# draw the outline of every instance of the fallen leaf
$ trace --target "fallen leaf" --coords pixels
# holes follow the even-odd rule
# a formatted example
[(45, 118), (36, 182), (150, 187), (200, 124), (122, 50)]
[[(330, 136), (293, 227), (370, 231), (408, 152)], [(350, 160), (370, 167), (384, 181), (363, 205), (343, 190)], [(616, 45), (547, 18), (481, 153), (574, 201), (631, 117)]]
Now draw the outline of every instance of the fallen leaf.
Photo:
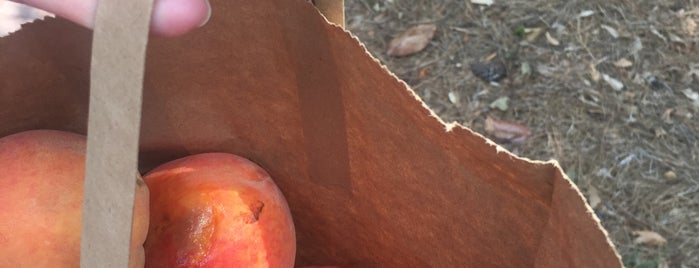
[(660, 264), (658, 264), (657, 268), (670, 268), (669, 263), (666, 261), (661, 262)]
[(560, 23), (561, 22), (555, 22), (549, 27), (554, 30), (558, 33), (565, 32), (566, 28), (566, 26), (565, 25)]
[(672, 118), (673, 112), (674, 114), (674, 110), (673, 108), (669, 108), (665, 110), (661, 116), (661, 119), (667, 124), (671, 124), (673, 123)]
[(630, 67), (634, 64), (632, 62), (625, 58), (622, 58), (620, 59), (614, 63), (615, 66), (621, 68), (625, 68)]
[(582, 18), (590, 16), (594, 14), (595, 12), (591, 10), (585, 10), (581, 12), (578, 16), (578, 18)]
[(424, 49), (432, 39), (436, 30), (436, 24), (422, 24), (411, 28), (392, 39), (389, 43), (387, 53), (390, 56), (407, 56), (418, 52)]
[(602, 79), (608, 84), (615, 90), (622, 90), (624, 87), (623, 83), (620, 81), (607, 75), (608, 74), (602, 74)]
[(667, 42), (667, 38), (660, 33), (652, 24), (650, 27), (651, 34), (652, 33), (665, 42)]
[(589, 204), (592, 209), (595, 209), (601, 202), (602, 201), (599, 195), (598, 189), (593, 186), (589, 186), (588, 193), (589, 196), (588, 199)]
[(606, 168), (601, 168), (594, 174), (597, 176), (605, 178), (613, 178), (613, 177), (610, 171)]
[(693, 18), (689, 17), (687, 17), (684, 22), (683, 25), (684, 29), (687, 34), (687, 35), (691, 36), (695, 35), (697, 28), (697, 24)]
[(601, 27), (607, 31), (614, 39), (617, 39), (619, 37), (619, 33), (615, 29), (610, 26), (606, 25), (601, 25)]
[(430, 68), (426, 67), (422, 69), (421, 69), (418, 74), (418, 78), (421, 79), (422, 79), (428, 75), (429, 73), (429, 69)]
[(461, 103), (460, 104), (460, 99), (459, 95), (455, 92), (454, 91), (450, 91), (448, 94), (448, 98), (451, 103), (458, 107), (459, 107)]
[(663, 128), (659, 127), (654, 129), (656, 139), (657, 138), (664, 138), (667, 134), (667, 133)]
[(492, 135), (498, 139), (505, 140), (513, 143), (520, 144), (524, 142), (531, 134), (530, 130), (527, 127), (517, 123), (502, 121), (495, 120), (488, 116), (485, 121), (485, 129), (486, 133)]
[(689, 88), (685, 88), (687, 89), (682, 90), (682, 92), (685, 96), (691, 100), (695, 101), (699, 101), (699, 93), (695, 92), (691, 89)]
[(643, 50), (643, 45), (641, 39), (638, 37), (636, 37), (635, 40), (630, 49), (630, 52), (633, 54), (637, 54), (642, 48)]
[(551, 36), (549, 32), (546, 32), (545, 35), (546, 38), (548, 43), (551, 45), (556, 46), (560, 45), (560, 42), (556, 39)]
[(497, 55), (496, 51), (495, 53), (492, 53), (487, 56), (482, 60), (485, 62), (490, 61), (496, 57)]
[(527, 76), (531, 74), (531, 67), (529, 63), (527, 62), (522, 62), (520, 69), (523, 76)]
[(489, 6), (493, 4), (494, 4), (494, 0), (471, 0), (471, 3), (476, 4), (485, 5)]
[(635, 231), (632, 233), (638, 236), (634, 241), (635, 243), (653, 246), (663, 246), (667, 241), (665, 238), (656, 232), (650, 231)]
[(526, 41), (530, 43), (534, 43), (543, 32), (543, 28), (538, 27), (536, 28), (525, 28), (524, 32), (527, 34), (526, 37)]
[(597, 69), (596, 70), (595, 64), (591, 63), (589, 65), (589, 72), (591, 77), (593, 81), (598, 82), (601, 78), (601, 76)]
[(665, 171), (664, 175), (663, 175), (666, 180), (671, 181), (675, 181), (673, 180), (677, 179), (677, 175), (674, 171), (670, 170), (666, 172)]
[(509, 97), (508, 97), (504, 96), (506, 97), (501, 97), (492, 102), (489, 107), (492, 108), (496, 108), (502, 111), (507, 111), (508, 109), (508, 105)]
[(685, 41), (680, 37), (674, 34), (670, 33), (669, 36), (669, 37), (672, 42), (679, 43), (685, 43)]
[(683, 37), (680, 37), (675, 34), (670, 34), (670, 41), (677, 43), (684, 44), (684, 39), (681, 38)]
[(536, 68), (537, 71), (540, 75), (549, 77), (554, 76), (554, 74), (558, 71), (560, 71), (560, 69), (553, 66), (543, 65), (538, 65)]
[(376, 12), (381, 12), (383, 10), (379, 2), (377, 2), (373, 5), (372, 9)]
[(629, 155), (620, 161), (618, 165), (622, 167), (627, 165), (633, 161), (635, 158), (636, 160), (636, 155), (634, 154), (629, 154)]

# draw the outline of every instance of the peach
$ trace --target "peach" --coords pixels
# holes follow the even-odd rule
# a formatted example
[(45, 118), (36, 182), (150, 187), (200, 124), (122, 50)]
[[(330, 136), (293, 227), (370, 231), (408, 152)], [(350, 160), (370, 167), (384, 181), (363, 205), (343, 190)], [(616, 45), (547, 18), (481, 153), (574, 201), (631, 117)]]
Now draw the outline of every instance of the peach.
[(295, 259), (296, 245), (294, 225), (286, 200), (267, 172), (252, 162), (236, 155), (223, 153), (205, 153), (186, 157), (163, 164), (145, 175), (144, 179), (151, 192), (151, 223), (145, 245), (147, 267), (271, 267), (276, 268), (293, 267)]
[[(0, 267), (31, 267), (35, 268), (48, 267), (56, 268), (67, 267), (79, 267), (82, 205), (86, 142), (86, 136), (61, 131), (47, 130), (26, 131), (0, 138), (0, 211)], [(130, 267), (144, 267), (144, 251), (143, 246), (148, 228), (148, 190), (141, 178), (138, 177), (134, 209), (134, 219), (132, 227)]]

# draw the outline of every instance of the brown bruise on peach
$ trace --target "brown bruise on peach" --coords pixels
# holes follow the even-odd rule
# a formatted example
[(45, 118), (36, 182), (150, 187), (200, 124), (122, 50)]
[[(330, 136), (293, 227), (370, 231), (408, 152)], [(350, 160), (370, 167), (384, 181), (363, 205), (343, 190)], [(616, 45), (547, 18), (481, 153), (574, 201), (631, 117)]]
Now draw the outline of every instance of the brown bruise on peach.
[(175, 240), (179, 246), (176, 256), (178, 265), (185, 265), (189, 266), (203, 263), (209, 255), (211, 250), (212, 240), (216, 228), (214, 212), (211, 207), (199, 207), (190, 211), (180, 223), (175, 223), (178, 230), (174, 230)]
[(245, 222), (249, 224), (254, 223), (258, 221), (263, 208), (264, 208), (264, 204), (261, 200), (256, 200), (256, 201), (248, 205), (251, 215), (249, 219)]

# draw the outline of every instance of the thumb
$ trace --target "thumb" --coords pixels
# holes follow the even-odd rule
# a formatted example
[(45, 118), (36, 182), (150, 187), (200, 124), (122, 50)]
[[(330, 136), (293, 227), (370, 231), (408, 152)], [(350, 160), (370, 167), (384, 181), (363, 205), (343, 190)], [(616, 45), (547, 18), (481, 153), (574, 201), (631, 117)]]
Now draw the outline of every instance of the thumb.
[[(184, 34), (206, 23), (211, 15), (211, 7), (208, 0), (155, 0), (151, 25), (151, 29), (154, 34), (164, 36), (176, 36)], [(94, 27), (94, 19), (98, 0), (10, 0), (44, 10), (89, 28)]]

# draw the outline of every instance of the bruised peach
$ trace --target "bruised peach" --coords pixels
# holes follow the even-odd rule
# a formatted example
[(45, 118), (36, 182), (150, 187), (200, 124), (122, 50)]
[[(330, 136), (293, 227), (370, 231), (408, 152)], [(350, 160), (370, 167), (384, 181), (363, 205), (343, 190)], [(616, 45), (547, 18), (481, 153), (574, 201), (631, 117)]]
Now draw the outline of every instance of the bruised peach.
[(294, 226), (286, 200), (267, 172), (257, 165), (239, 156), (223, 153), (204, 153), (183, 158), (161, 165), (144, 176), (145, 181), (151, 192), (151, 223), (145, 245), (146, 255), (146, 267), (272, 267), (276, 268), (293, 267), (295, 258), (296, 245)]
[[(0, 226), (0, 267), (30, 267), (34, 268), (49, 267), (53, 268), (70, 267), (79, 267), (81, 226), (86, 140), (85, 136), (61, 131), (49, 130), (31, 130), (0, 138)], [(143, 245), (148, 227), (148, 189), (142, 180), (138, 178), (136, 189), (130, 253), (130, 267), (144, 267), (144, 252)]]

